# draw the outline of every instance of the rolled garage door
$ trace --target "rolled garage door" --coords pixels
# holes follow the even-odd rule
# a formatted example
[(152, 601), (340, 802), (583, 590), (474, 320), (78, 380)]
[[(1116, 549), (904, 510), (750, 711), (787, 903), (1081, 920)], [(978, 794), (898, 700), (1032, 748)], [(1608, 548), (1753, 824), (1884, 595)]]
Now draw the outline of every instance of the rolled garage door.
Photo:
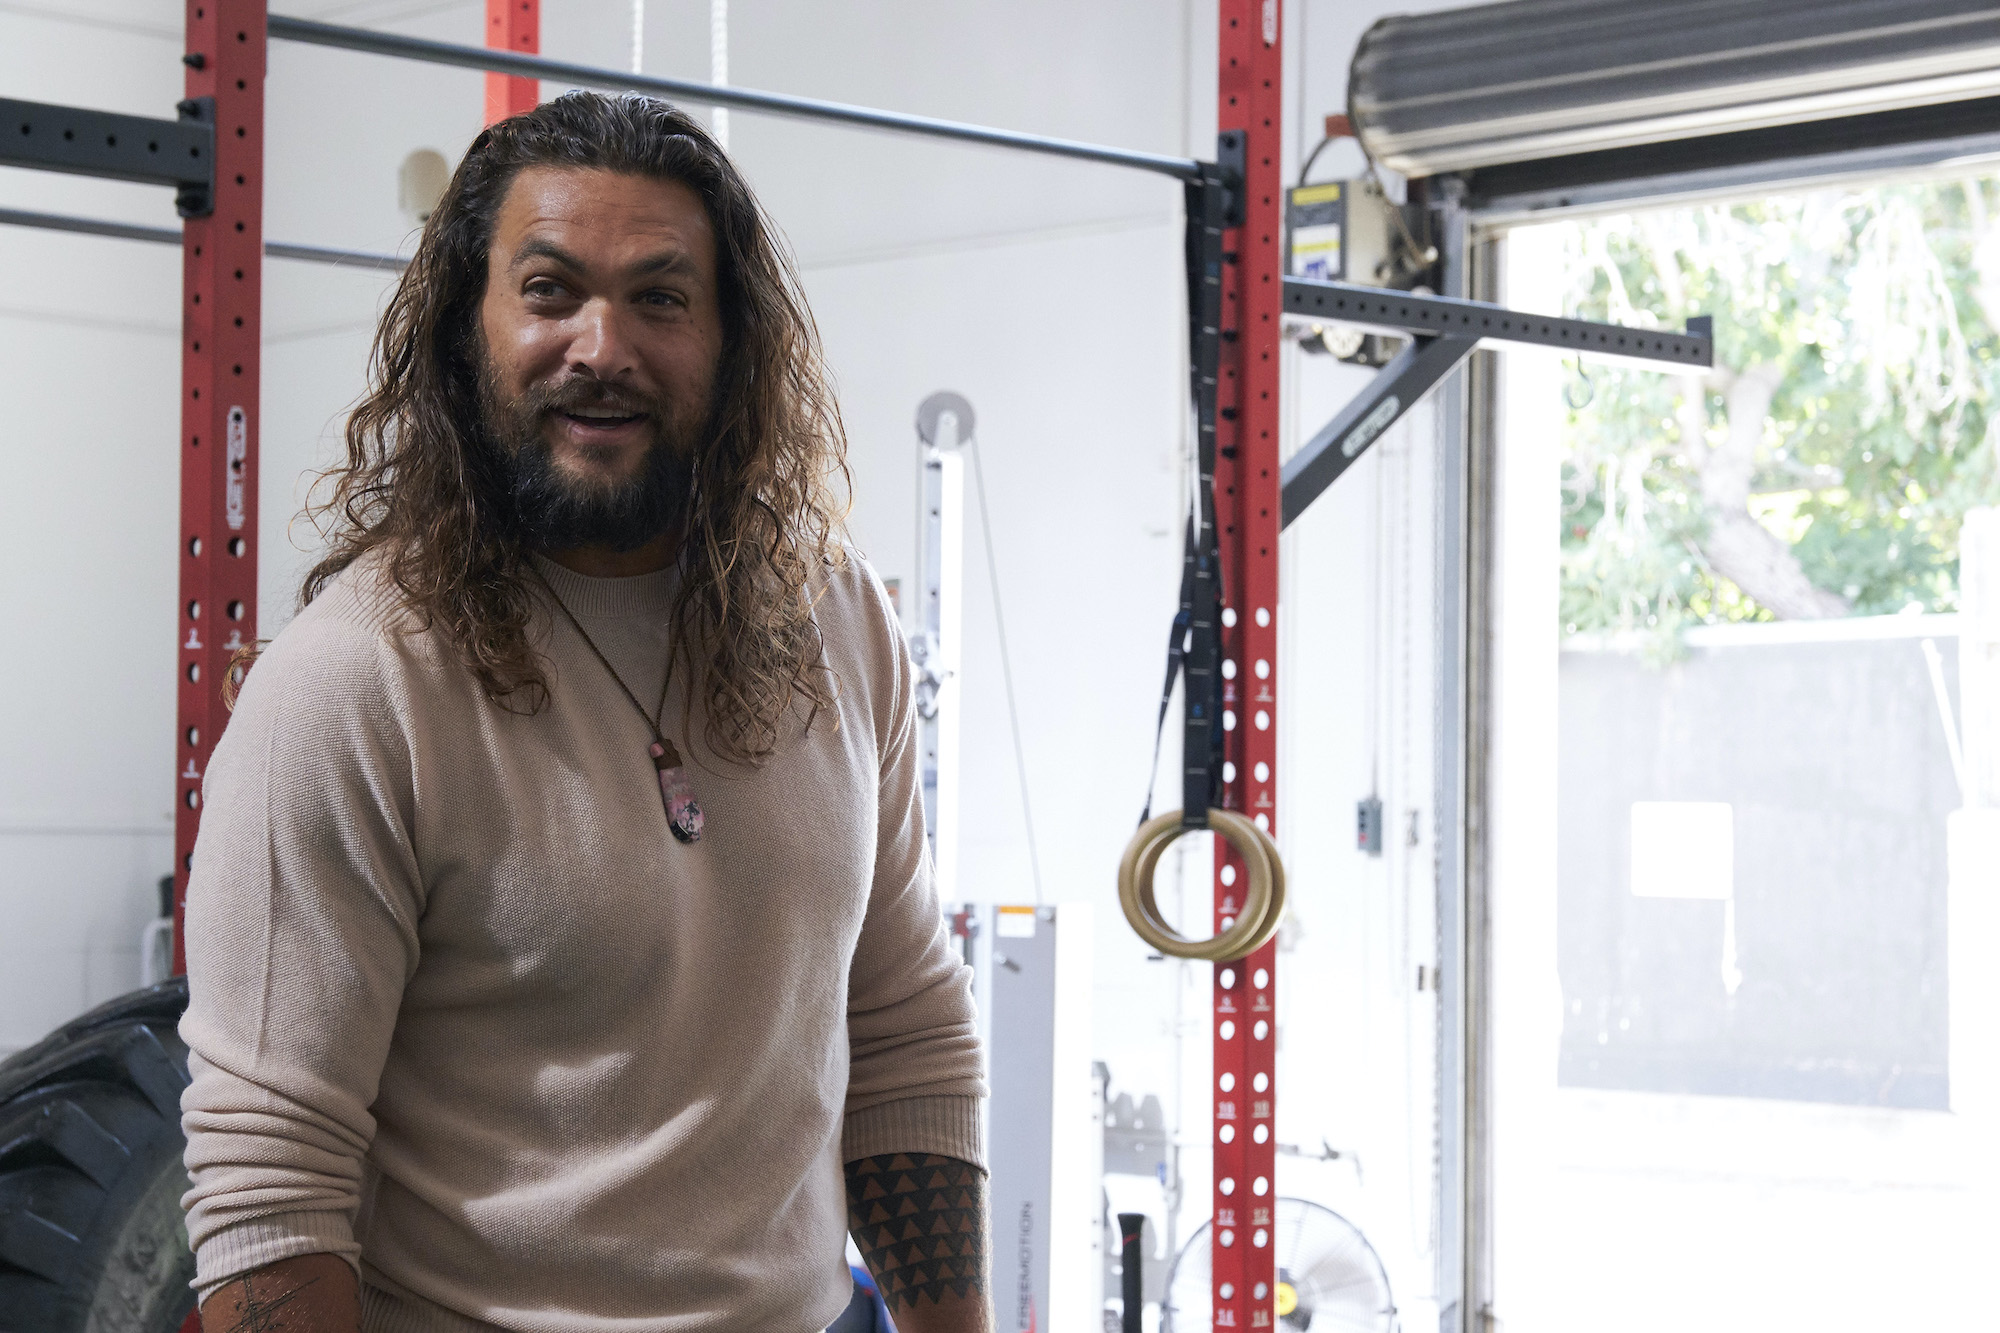
[(2000, 96), (2000, 6), (1936, 0), (1691, 0), (1671, 5), (1637, 0), (1517, 0), (1507, 3), (1381, 19), (1362, 37), (1349, 78), (1350, 115), (1363, 144), (1374, 159), (1409, 176), (1422, 176), (1883, 113)]

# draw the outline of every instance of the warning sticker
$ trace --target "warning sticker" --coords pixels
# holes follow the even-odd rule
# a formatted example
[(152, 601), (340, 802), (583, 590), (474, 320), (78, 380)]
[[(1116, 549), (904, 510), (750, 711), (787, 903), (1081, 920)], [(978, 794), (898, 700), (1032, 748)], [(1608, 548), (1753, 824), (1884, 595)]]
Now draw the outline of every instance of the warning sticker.
[(1032, 938), (1036, 933), (1036, 914), (1034, 908), (1023, 906), (999, 906), (996, 913), (995, 933), (998, 938)]
[(1325, 281), (1338, 280), (1341, 272), (1342, 227), (1338, 224), (1296, 227), (1292, 234), (1290, 276)]

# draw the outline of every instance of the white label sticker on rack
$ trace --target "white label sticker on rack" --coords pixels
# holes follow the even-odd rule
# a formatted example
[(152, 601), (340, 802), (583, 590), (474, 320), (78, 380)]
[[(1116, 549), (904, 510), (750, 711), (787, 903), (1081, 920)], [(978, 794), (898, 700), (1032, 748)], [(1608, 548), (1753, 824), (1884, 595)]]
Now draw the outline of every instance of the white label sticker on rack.
[(997, 908), (995, 930), (996, 936), (1002, 938), (1033, 938), (1036, 933), (1036, 914), (1034, 908), (1025, 906), (1001, 906)]
[(246, 484), (244, 474), (247, 464), (247, 414), (241, 406), (232, 406), (227, 413), (226, 440), (225, 518), (231, 530), (242, 530), (247, 520)]

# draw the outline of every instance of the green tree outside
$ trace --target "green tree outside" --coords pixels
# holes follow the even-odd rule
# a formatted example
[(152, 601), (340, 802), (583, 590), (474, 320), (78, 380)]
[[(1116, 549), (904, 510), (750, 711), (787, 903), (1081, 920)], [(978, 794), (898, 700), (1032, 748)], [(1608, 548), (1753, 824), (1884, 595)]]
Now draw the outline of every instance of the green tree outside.
[(1716, 317), (1716, 369), (1696, 378), (1583, 363), (1567, 375), (1561, 613), (1565, 633), (1636, 633), (1654, 655), (1677, 656), (1680, 630), (1696, 624), (1955, 610), (1958, 530), (1965, 510), (2000, 498), (2000, 180), (1975, 179), (1822, 190), (1746, 203), (1702, 205), (1581, 221), (1563, 227), (1568, 308), (1580, 317), (1679, 329), (1692, 314)]

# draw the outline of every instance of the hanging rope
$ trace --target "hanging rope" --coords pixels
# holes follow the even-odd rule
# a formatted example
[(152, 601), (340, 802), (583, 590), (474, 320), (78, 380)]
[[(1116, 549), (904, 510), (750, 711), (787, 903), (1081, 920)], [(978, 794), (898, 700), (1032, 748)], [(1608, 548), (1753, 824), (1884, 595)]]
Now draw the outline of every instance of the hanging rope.
[[(728, 31), (728, 0), (710, 0), (710, 83), (717, 86), (727, 85), (729, 78)], [(711, 108), (711, 133), (717, 144), (727, 152), (729, 145), (729, 110), (722, 105)]]
[(980, 453), (976, 435), (967, 437), (965, 442), (972, 459), (976, 494), (994, 611), (1009, 718), (1036, 905), (1040, 906), (1044, 900), (1023, 744), (1019, 722), (994, 544)]

